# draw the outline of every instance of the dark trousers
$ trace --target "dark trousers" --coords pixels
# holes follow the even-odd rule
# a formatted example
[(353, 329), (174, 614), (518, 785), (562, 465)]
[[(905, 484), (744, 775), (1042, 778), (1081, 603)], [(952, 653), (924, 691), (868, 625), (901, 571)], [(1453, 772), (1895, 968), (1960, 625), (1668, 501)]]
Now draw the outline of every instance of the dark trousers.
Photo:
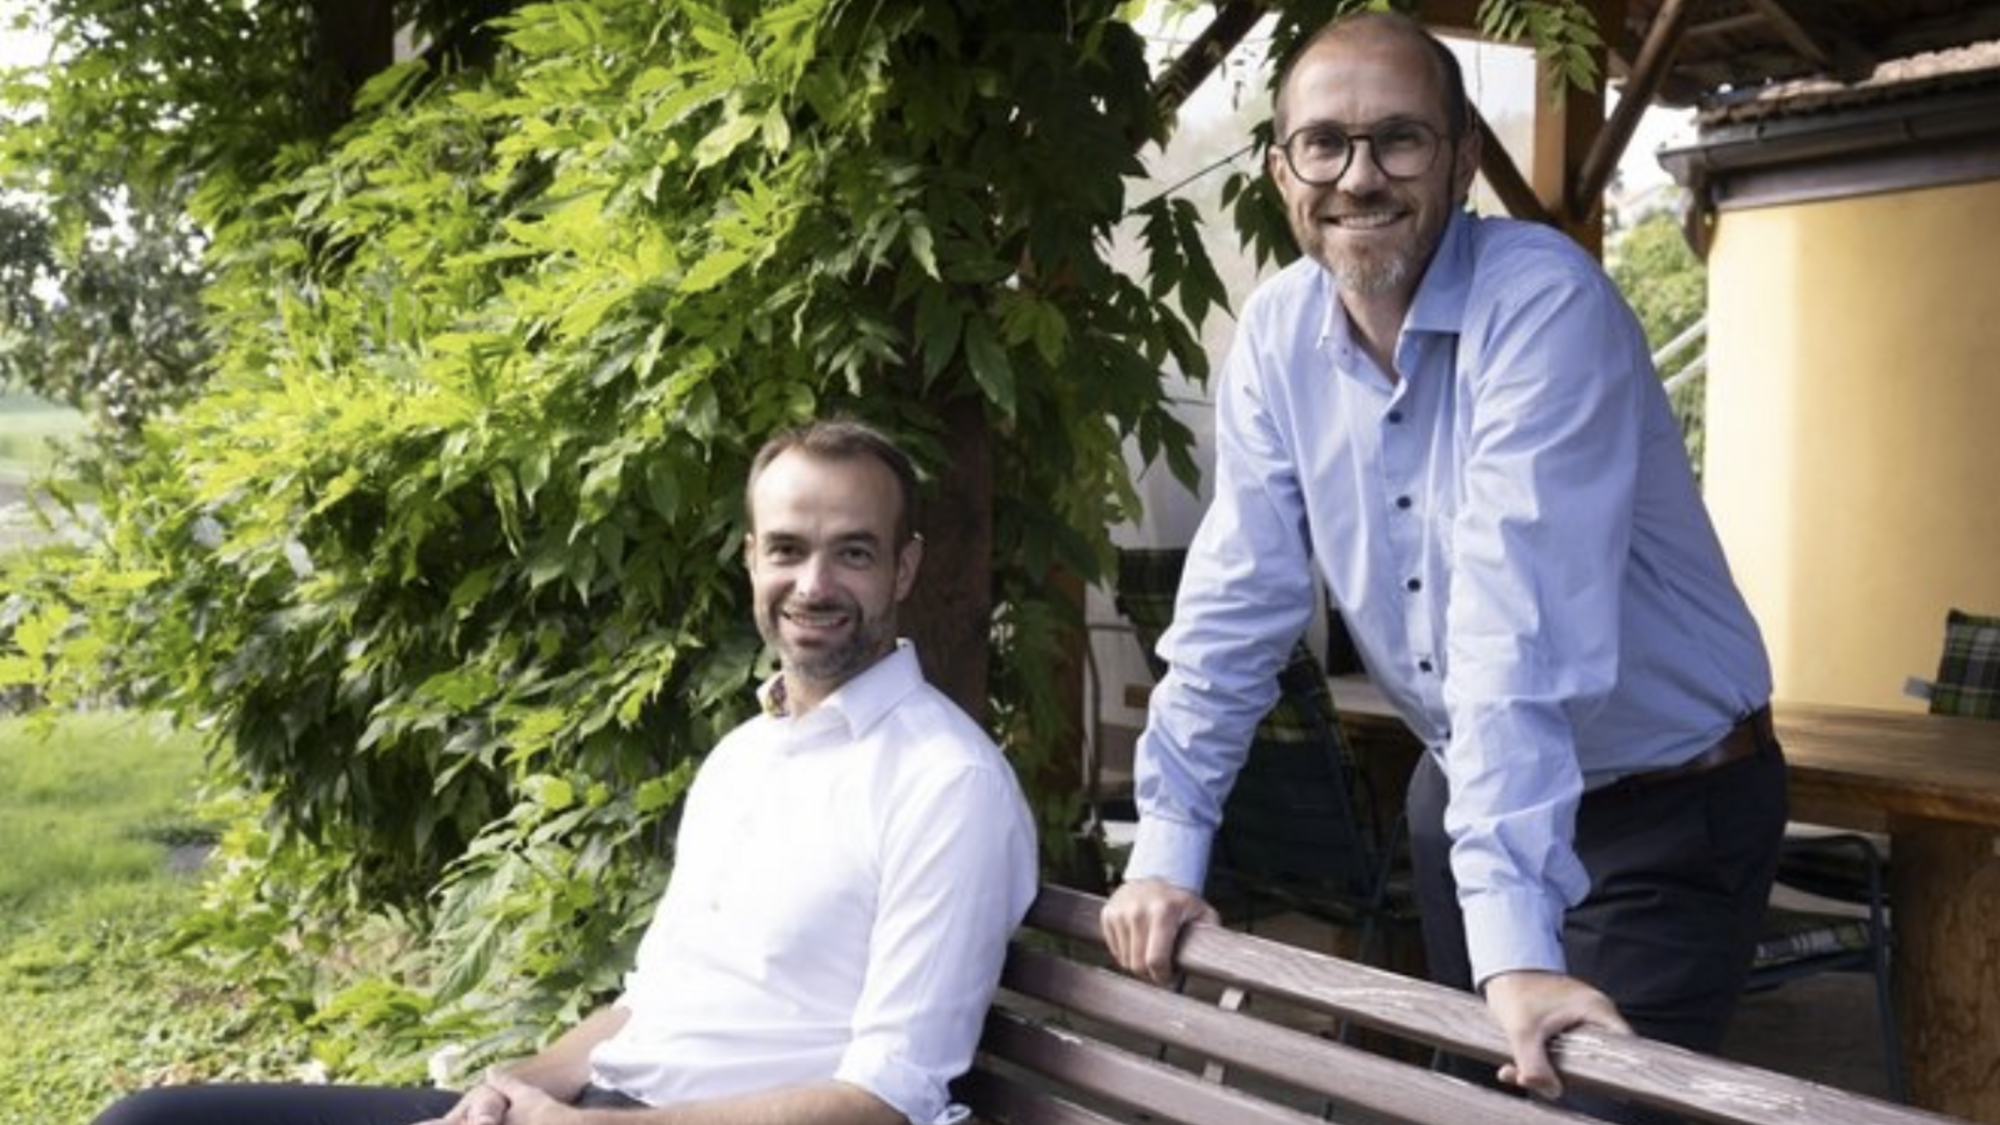
[(443, 1116), (460, 1100), (457, 1092), (427, 1088), (396, 1088), (325, 1085), (244, 1084), (217, 1084), (157, 1088), (140, 1091), (113, 1105), (96, 1119), (95, 1125), (406, 1125)]
[[(1787, 815), (1786, 776), (1781, 752), (1773, 742), (1761, 754), (1708, 771), (1646, 785), (1618, 786), (1586, 794), (1579, 809), (1574, 844), (1591, 881), (1587, 898), (1566, 914), (1562, 939), (1569, 974), (1605, 992), (1639, 1034), (1710, 1054), (1719, 1048), (1748, 974), (1773, 879)], [(1438, 763), (1426, 753), (1412, 778), (1408, 798), (1414, 871), (1430, 975), (1435, 982), (1470, 990), (1471, 972), (1443, 820), (1447, 786)], [(1674, 1120), (1591, 1099), (1570, 1098), (1569, 1103), (1594, 1114), (1628, 1122)]]
[[(454, 1091), (420, 1088), (269, 1084), (217, 1084), (157, 1088), (140, 1091), (113, 1105), (96, 1119), (95, 1125), (407, 1125), (444, 1116), (462, 1096)], [(608, 1108), (635, 1108), (641, 1104), (612, 1091), (587, 1087), (575, 1104)]]

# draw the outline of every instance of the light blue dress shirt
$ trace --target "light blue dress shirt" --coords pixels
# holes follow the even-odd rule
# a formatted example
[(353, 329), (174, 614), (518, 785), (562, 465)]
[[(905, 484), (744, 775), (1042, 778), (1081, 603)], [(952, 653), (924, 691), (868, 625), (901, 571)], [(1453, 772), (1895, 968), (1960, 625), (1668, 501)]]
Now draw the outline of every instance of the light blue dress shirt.
[(1580, 793), (1628, 773), (1677, 765), (1708, 747), (1771, 694), (1770, 670), (1759, 632), (1729, 573), (1637, 322), (1603, 271), (1568, 238), (1540, 225), (1455, 215), (1423, 278), (1393, 355), (1402, 380), (1387, 377), (1352, 336), (1329, 274), (1305, 258), (1262, 285), (1247, 303), (1218, 391), (1215, 497), (1194, 540), (1171, 628), (1159, 646), (1171, 670), (1152, 698), (1135, 768), (1141, 823), (1127, 875), (1201, 888), (1221, 807), (1256, 724), (1276, 697), (1275, 675), (1315, 608), (1315, 565), (1375, 681), (1441, 763), (1452, 794), (1446, 818), (1476, 982), (1514, 968), (1563, 971), (1560, 918), (1588, 889), (1571, 841)]

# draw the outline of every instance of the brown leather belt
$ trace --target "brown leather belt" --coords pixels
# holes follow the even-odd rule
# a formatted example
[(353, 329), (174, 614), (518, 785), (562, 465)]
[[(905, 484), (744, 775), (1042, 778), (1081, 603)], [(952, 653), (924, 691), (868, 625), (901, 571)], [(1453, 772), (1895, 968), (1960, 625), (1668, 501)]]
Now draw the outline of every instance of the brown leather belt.
[(1689, 759), (1675, 766), (1627, 775), (1607, 786), (1606, 791), (1646, 788), (1700, 774), (1740, 761), (1752, 758), (1777, 745), (1770, 707), (1766, 705), (1758, 708), (1742, 719), (1716, 743)]

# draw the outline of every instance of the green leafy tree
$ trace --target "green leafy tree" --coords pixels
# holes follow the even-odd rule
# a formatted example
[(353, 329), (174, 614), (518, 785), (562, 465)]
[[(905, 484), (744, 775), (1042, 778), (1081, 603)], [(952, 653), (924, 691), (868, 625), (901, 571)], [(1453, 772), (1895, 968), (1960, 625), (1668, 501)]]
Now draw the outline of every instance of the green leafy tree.
[(190, 235), (175, 216), (153, 213), (127, 216), (127, 221), (65, 251), (57, 243), (54, 224), (26, 206), (0, 204), (0, 383), (90, 412), (110, 434), (127, 437), (143, 420), (184, 400), (199, 385), (198, 371), (205, 356), (197, 320), (201, 277), (189, 246)]
[[(1673, 214), (1655, 211), (1613, 240), (1607, 253), (1609, 273), (1635, 311), (1656, 354), (1699, 323), (1706, 316), (1707, 282), (1705, 265), (1693, 254)], [(1676, 387), (1671, 399), (1698, 475), (1702, 465), (1705, 432), (1703, 422), (1704, 384), (1699, 378), (1689, 378)], [(1699, 343), (1666, 361), (1662, 376), (1670, 376), (1706, 351)]]
[(210, 350), (201, 325), (201, 288), (209, 281), (202, 244), (259, 185), (306, 160), (350, 117), (359, 85), (391, 63), (397, 27), (429, 37), (439, 58), (484, 57), (492, 48), (478, 21), (504, 8), (493, 0), (335, 0), (266, 4), (239, 0), (54, 0), (18, 8), (8, 23), (47, 37), (53, 64), (0, 74), (0, 100), (14, 120), (0, 134), (0, 382), (74, 405), (104, 423), (110, 437), (124, 441), (144, 419), (189, 398), (205, 378)]
[(1607, 255), (1607, 269), (1639, 318), (1652, 348), (1660, 349), (1696, 323), (1706, 314), (1707, 270), (1688, 245), (1675, 216), (1667, 212), (1654, 212), (1611, 241)]

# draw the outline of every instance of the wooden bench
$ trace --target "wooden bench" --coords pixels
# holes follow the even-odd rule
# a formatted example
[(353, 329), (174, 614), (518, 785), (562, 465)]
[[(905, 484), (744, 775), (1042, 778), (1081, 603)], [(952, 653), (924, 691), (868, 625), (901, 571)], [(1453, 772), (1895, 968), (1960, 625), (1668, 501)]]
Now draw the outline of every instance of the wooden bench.
[[(1191, 927), (1179, 946), (1178, 963), (1190, 983), (1180, 992), (1147, 985), (1111, 968), (1098, 931), (1102, 898), (1046, 885), (1012, 949), (974, 1068), (957, 1086), (958, 1097), (983, 1121), (999, 1125), (1309, 1125), (1316, 1122), (1403, 1122), (1418, 1125), (1548, 1125), (1593, 1121), (1575, 1112), (1448, 1077), (1426, 1065), (1435, 1046), (1497, 1064), (1505, 1057), (1504, 1042), (1482, 1003), (1468, 994), (1208, 924)], [(1666, 1109), (1692, 1121), (1749, 1125), (1915, 1125), (1956, 1120), (1633, 1037), (1578, 1031), (1557, 1040), (1556, 1061), (1568, 1087)], [(1369, 1051), (1340, 1042), (1358, 1030), (1372, 1041)]]

